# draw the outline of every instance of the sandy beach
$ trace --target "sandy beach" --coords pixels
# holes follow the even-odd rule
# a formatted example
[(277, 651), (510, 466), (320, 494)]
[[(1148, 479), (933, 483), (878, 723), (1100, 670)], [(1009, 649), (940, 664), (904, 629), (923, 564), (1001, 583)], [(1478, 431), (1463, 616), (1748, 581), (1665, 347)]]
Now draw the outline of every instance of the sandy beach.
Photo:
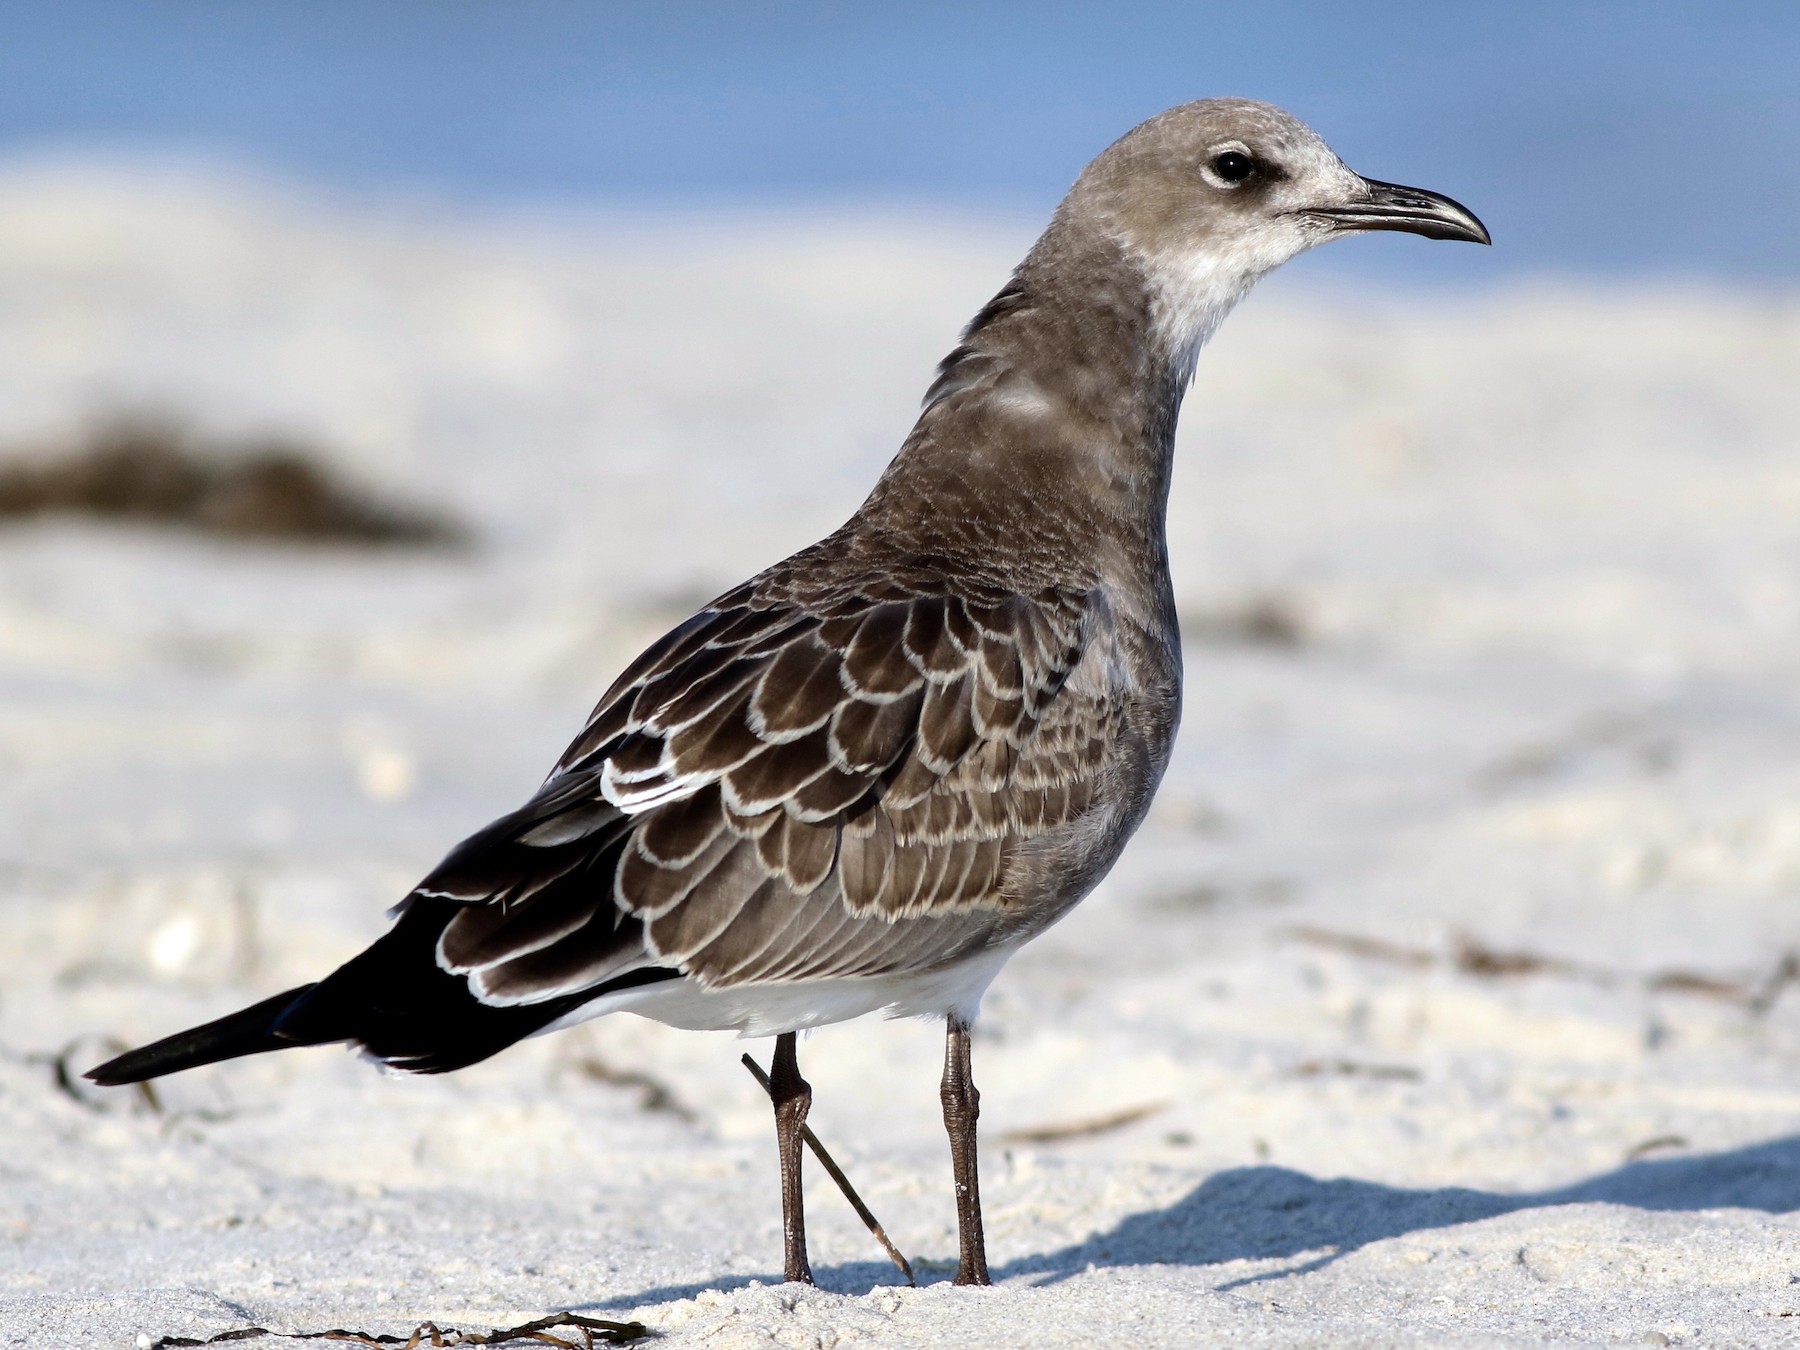
[(954, 1211), (936, 1092), (941, 1033), (929, 1023), (853, 1022), (803, 1041), (815, 1126), (921, 1276), (909, 1290), (817, 1168), (807, 1188), (817, 1290), (780, 1285), (780, 1216), (768, 1106), (737, 1058), (770, 1047), (618, 1017), (531, 1042), (450, 1078), (388, 1078), (335, 1048), (245, 1060), (156, 1083), (154, 1098), (70, 1080), (122, 1043), (137, 1044), (315, 977), (381, 932), (384, 912), (450, 845), (532, 790), (620, 666), (688, 608), (839, 523), (900, 443), (934, 363), (1032, 238), (1032, 223), (892, 216), (552, 219), (318, 197), (275, 184), (46, 164), (0, 176), (0, 456), (51, 451), (106, 414), (168, 414), (212, 437), (290, 436), (351, 481), (466, 521), (474, 546), (446, 553), (270, 546), (65, 518), (0, 522), (0, 1347), (89, 1347), (229, 1331), (504, 1327), (562, 1309), (643, 1322), (671, 1346), (1800, 1346), (1800, 295), (1675, 286), (1522, 285), (1471, 292), (1332, 290), (1299, 264), (1252, 296), (1206, 353), (1187, 406), (1170, 530), (1189, 681), (1179, 750), (1150, 821), (1099, 893), (1001, 973), (977, 1031), (992, 1290), (954, 1289)]

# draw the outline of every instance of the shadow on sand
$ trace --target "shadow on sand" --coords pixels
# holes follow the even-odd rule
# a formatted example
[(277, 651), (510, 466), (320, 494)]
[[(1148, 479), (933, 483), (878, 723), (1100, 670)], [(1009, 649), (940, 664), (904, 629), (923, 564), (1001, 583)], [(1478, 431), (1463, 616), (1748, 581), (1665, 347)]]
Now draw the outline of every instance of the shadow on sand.
[[(1319, 1180), (1293, 1170), (1270, 1166), (1236, 1168), (1217, 1173), (1170, 1206), (1129, 1216), (1110, 1229), (1058, 1250), (1014, 1260), (992, 1270), (996, 1281), (1035, 1275), (1050, 1283), (1096, 1266), (1178, 1265), (1201, 1266), (1312, 1255), (1309, 1261), (1222, 1284), (1223, 1289), (1318, 1269), (1370, 1243), (1410, 1233), (1452, 1226), (1525, 1210), (1603, 1202), (1657, 1212), (1739, 1208), (1780, 1214), (1800, 1210), (1800, 1136), (1709, 1155), (1638, 1161), (1568, 1187), (1536, 1193), (1504, 1194), (1461, 1188), (1414, 1190), (1349, 1179)], [(820, 1286), (837, 1293), (858, 1294), (898, 1281), (892, 1266), (877, 1262), (852, 1262), (817, 1269)], [(729, 1290), (745, 1287), (754, 1279), (777, 1284), (780, 1276), (773, 1272), (708, 1283), (654, 1288), (591, 1305), (591, 1310), (617, 1309), (692, 1297), (708, 1289)], [(923, 1284), (949, 1278), (947, 1274), (921, 1273)]]

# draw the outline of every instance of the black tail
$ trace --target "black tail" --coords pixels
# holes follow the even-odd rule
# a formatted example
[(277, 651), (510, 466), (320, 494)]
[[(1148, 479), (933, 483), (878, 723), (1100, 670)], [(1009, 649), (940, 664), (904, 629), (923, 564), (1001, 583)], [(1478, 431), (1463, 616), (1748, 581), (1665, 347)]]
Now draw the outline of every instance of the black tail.
[[(615, 991), (673, 977), (674, 969), (637, 968), (590, 988), (528, 1005), (494, 1006), (481, 1003), (471, 992), (466, 977), (445, 972), (435, 959), (436, 940), (459, 905), (415, 898), (393, 929), (320, 983), (300, 986), (231, 1015), (127, 1053), (85, 1074), (101, 1085), (122, 1085), (237, 1057), (281, 1049), (347, 1042), (359, 1045), (370, 1056), (405, 1072), (441, 1073), (473, 1064), (540, 1030), (581, 1004)], [(638, 922), (620, 915), (619, 925)]]
[[(445, 972), (435, 958), (437, 943), (447, 922), (462, 906), (416, 897), (391, 930), (316, 986), (304, 991), (281, 1017), (277, 1032), (283, 1043), (309, 1045), (349, 1040), (390, 1067), (413, 1073), (445, 1073), (483, 1060), (541, 1029), (575, 1007), (617, 988), (645, 981), (644, 973), (534, 1004), (503, 1006), (483, 1005), (471, 991), (466, 977)], [(674, 972), (656, 971), (655, 979)]]
[(104, 1086), (131, 1084), (171, 1073), (238, 1057), (290, 1047), (299, 1042), (276, 1034), (275, 1027), (283, 1016), (317, 986), (303, 985), (212, 1022), (176, 1034), (142, 1048), (125, 1053), (86, 1073), (86, 1077)]
[(119, 1056), (85, 1075), (103, 1085), (122, 1085), (237, 1057), (286, 1048), (348, 1042), (391, 1067), (414, 1073), (442, 1073), (475, 1063), (544, 1028), (579, 1006), (613, 992), (678, 976), (675, 969), (641, 965), (642, 921), (607, 903), (576, 931), (584, 962), (621, 955), (622, 972), (596, 984), (526, 1004), (485, 1004), (472, 992), (467, 975), (447, 972), (437, 959), (440, 940), (451, 920), (477, 904), (499, 909), (502, 918), (515, 890), (534, 904), (589, 901), (597, 887), (607, 896), (625, 834), (572, 840), (561, 850), (516, 842), (519, 829), (540, 821), (545, 807), (536, 803), (493, 824), (460, 845), (411, 897), (394, 926), (373, 944), (321, 981), (293, 989), (234, 1014)]

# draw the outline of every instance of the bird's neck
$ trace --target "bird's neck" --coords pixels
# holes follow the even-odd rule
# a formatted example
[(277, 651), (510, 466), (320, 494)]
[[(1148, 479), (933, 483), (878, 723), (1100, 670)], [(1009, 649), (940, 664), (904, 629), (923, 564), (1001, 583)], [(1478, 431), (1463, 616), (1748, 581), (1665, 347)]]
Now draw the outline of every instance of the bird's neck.
[[(916, 428), (857, 517), (859, 525), (919, 542), (919, 549), (964, 557), (990, 555), (996, 543), (1011, 542), (1020, 555), (1097, 561), (1110, 555), (1140, 573), (1165, 567), (1164, 534), (1177, 419), (1197, 351), (1244, 288), (1208, 286), (1205, 278), (1170, 278), (1104, 232), (1058, 220), (1041, 239), (1004, 289), (982, 310), (943, 363)], [(1008, 531), (1009, 542), (983, 537), (997, 527)]]

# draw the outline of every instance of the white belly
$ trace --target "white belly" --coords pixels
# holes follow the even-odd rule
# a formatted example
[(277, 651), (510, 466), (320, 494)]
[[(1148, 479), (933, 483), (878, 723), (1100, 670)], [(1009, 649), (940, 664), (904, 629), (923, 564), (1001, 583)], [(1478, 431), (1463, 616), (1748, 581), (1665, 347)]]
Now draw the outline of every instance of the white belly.
[(941, 1017), (952, 1014), (972, 1024), (986, 989), (1010, 955), (1012, 947), (998, 947), (950, 967), (914, 974), (755, 984), (709, 989), (684, 978), (628, 990), (587, 1003), (544, 1028), (540, 1035), (614, 1012), (630, 1012), (673, 1026), (693, 1030), (731, 1030), (747, 1037), (772, 1035), (836, 1023), (875, 1012), (885, 1012), (888, 1017)]

